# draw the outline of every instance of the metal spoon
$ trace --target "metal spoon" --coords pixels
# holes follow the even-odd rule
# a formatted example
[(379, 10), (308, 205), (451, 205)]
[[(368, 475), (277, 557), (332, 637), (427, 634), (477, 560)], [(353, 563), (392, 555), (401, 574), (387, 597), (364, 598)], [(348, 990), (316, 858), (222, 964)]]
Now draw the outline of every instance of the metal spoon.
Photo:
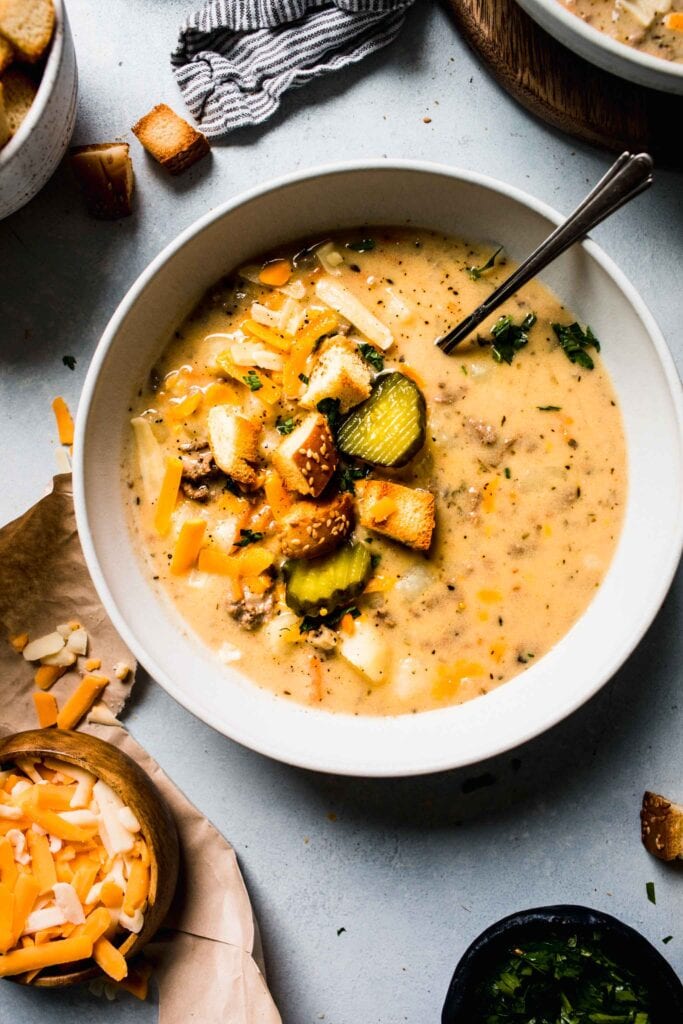
[(536, 249), (477, 309), (458, 325), (436, 340), (435, 344), (445, 353), (449, 353), (485, 319), (508, 298), (576, 242), (585, 237), (588, 232), (633, 198), (649, 187), (653, 180), (653, 160), (647, 152), (634, 155), (624, 152), (571, 215), (548, 236)]

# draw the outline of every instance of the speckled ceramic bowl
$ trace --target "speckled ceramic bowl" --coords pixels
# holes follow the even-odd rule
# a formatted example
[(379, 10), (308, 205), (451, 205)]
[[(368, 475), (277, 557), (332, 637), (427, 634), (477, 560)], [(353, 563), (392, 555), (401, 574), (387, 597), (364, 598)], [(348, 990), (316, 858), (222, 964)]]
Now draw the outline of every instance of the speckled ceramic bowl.
[(42, 188), (51, 177), (68, 148), (74, 127), (77, 101), (77, 68), (73, 41), (63, 0), (54, 0), (56, 19), (54, 34), (36, 98), (18, 132), (0, 151), (0, 219), (7, 217), (30, 201)]

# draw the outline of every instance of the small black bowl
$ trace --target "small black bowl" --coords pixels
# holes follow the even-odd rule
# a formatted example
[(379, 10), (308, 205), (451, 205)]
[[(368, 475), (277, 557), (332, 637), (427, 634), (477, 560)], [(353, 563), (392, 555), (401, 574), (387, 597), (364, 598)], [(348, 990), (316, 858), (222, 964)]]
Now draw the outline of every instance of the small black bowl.
[(577, 935), (587, 937), (596, 930), (600, 932), (603, 948), (618, 964), (632, 971), (649, 990), (652, 1003), (652, 1024), (672, 1024), (683, 1021), (683, 985), (664, 957), (638, 932), (606, 913), (579, 906), (563, 905), (531, 909), (508, 916), (489, 927), (471, 944), (458, 964), (451, 981), (442, 1013), (441, 1024), (474, 1024), (477, 994), (480, 987), (515, 946), (523, 946), (525, 942), (555, 935)]

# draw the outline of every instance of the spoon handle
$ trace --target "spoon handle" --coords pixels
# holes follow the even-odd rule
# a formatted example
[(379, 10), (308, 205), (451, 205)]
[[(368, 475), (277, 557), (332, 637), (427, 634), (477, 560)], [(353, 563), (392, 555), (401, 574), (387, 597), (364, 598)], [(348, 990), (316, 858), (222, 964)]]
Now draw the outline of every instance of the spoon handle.
[(581, 240), (588, 232), (645, 189), (652, 183), (653, 160), (646, 152), (635, 155), (624, 152), (571, 215), (549, 235), (509, 277), (469, 316), (458, 325), (436, 341), (436, 345), (445, 353), (449, 353), (503, 302), (577, 241)]

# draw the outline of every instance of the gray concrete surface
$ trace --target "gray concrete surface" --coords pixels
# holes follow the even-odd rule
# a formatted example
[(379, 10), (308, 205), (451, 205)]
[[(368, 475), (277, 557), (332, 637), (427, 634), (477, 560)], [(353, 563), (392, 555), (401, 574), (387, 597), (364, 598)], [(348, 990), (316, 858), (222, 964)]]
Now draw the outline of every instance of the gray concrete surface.
[[(644, 932), (681, 972), (683, 968), (682, 873), (649, 860), (638, 842), (638, 806), (645, 786), (683, 798), (681, 576), (635, 656), (595, 700), (550, 734), (476, 769), (399, 782), (327, 778), (278, 765), (231, 743), (175, 705), (154, 682), (140, 681), (127, 722), (134, 734), (236, 847), (262, 929), (271, 985), (286, 1024), (428, 1024), (436, 1023), (453, 966), (468, 943), (488, 924), (514, 909), (556, 901), (579, 902), (611, 911)], [(289, 96), (272, 124), (236, 134), (193, 171), (175, 181), (146, 159), (132, 139), (138, 186), (136, 216), (107, 225), (86, 218), (64, 167), (28, 207), (0, 225), (0, 403), (3, 441), (0, 521), (10, 520), (41, 495), (56, 466), (50, 399), (62, 392), (75, 408), (88, 360), (115, 305), (148, 261), (182, 229), (215, 204), (267, 177), (339, 157), (416, 156), (488, 172), (568, 212), (610, 162), (609, 156), (556, 134), (527, 115), (494, 84), (455, 32), (444, 10), (421, 0), (396, 45), (359, 66)], [(76, 143), (129, 136), (129, 125), (161, 99), (183, 109), (166, 58), (190, 0), (68, 0), (82, 78)], [(638, 287), (683, 366), (681, 330), (681, 176), (661, 171), (651, 192), (594, 234)], [(126, 997), (106, 1007), (86, 993), (31, 992), (0, 982), (0, 1021), (14, 1024), (139, 1023), (156, 1021), (156, 1010)], [(657, 904), (648, 903), (644, 885), (656, 882)], [(61, 363), (64, 353), (77, 356), (74, 373)]]

